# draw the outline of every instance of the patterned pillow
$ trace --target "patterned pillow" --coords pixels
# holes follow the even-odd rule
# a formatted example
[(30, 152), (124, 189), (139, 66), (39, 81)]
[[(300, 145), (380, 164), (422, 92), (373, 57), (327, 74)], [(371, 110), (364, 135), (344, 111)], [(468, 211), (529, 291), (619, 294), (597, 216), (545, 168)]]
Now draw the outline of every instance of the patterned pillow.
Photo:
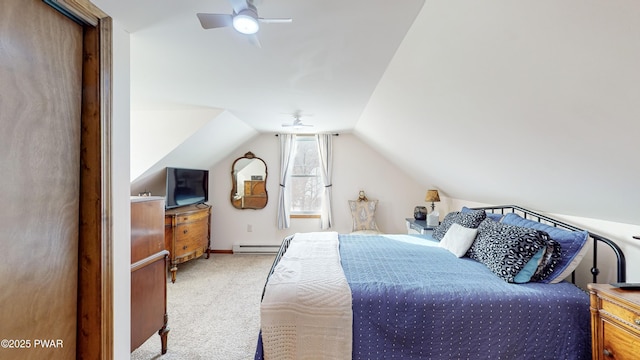
[[(486, 213), (486, 217), (491, 219), (492, 220), (497, 221), (501, 221), (504, 215), (500, 213), (494, 213), (490, 211), (487, 210)], [(462, 213), (467, 213), (473, 211), (473, 209), (463, 206), (461, 210)]]
[[(552, 275), (557, 268), (561, 262), (562, 258), (562, 248), (560, 243), (549, 237), (547, 243), (547, 247), (539, 264), (534, 274), (529, 281), (540, 282), (547, 282), (546, 280)], [(539, 231), (543, 232), (545, 231), (539, 230)]]
[[(542, 249), (555, 246), (546, 232), (512, 225), (504, 224), (490, 220), (485, 220), (478, 227), (478, 235), (474, 243), (466, 254), (471, 258), (482, 263), (498, 276), (508, 282), (514, 282), (514, 278), (523, 270), (532, 257)], [(545, 255), (538, 268), (532, 279), (537, 276), (541, 277), (550, 274), (554, 266), (548, 262), (554, 257)]]
[(467, 228), (477, 228), (482, 221), (486, 218), (486, 213), (482, 210), (473, 210), (465, 213), (457, 212), (451, 212), (447, 214), (440, 225), (435, 228), (431, 236), (438, 241), (442, 239), (450, 227), (454, 222)]
[(378, 200), (361, 201), (349, 200), (349, 204), (353, 221), (352, 231), (361, 231), (365, 230), (379, 232), (379, 230), (375, 218), (375, 214)]
[(572, 231), (566, 230), (535, 221), (524, 218), (514, 213), (510, 213), (505, 215), (501, 222), (507, 224), (532, 228), (547, 232), (552, 239), (560, 244), (561, 248), (561, 253), (552, 274), (539, 281), (547, 283), (557, 283), (562, 281), (574, 271), (584, 256), (588, 248), (585, 244), (587, 243), (589, 234), (587, 230), (579, 231)]

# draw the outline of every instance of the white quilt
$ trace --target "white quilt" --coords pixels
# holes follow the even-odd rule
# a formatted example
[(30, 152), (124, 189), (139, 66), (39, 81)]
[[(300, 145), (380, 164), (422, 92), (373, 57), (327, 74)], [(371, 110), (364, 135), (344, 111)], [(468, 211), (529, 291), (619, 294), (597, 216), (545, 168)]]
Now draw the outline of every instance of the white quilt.
[(338, 236), (337, 232), (296, 233), (286, 252), (276, 267), (268, 282), (261, 306), (261, 324), (264, 358), (281, 360), (290, 359), (351, 359), (352, 351), (352, 317), (351, 292), (340, 263)]

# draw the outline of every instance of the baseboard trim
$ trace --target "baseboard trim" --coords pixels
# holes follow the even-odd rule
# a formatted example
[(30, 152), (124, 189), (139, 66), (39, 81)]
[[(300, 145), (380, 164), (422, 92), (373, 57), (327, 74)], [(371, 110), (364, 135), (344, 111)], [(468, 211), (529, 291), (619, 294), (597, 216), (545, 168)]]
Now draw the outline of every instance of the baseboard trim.
[(233, 254), (233, 250), (218, 250), (208, 249), (207, 252), (209, 254)]

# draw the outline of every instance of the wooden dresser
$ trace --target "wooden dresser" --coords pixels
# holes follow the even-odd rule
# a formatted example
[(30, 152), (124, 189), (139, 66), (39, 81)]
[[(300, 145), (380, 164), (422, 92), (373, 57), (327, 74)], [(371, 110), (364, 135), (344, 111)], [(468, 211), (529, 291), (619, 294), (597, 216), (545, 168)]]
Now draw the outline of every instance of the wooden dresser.
[(244, 182), (244, 195), (242, 204), (242, 208), (247, 209), (261, 209), (265, 207), (267, 202), (267, 195), (266, 188), (264, 180), (249, 180)]
[(640, 290), (621, 290), (608, 284), (589, 284), (588, 287), (590, 291), (592, 340), (593, 359), (640, 359)]
[(164, 237), (164, 197), (131, 197), (131, 352), (137, 348), (156, 332), (160, 335), (161, 343), (161, 353), (165, 354), (167, 350), (167, 339), (169, 330), (167, 326), (168, 321), (166, 299), (168, 252), (165, 248)]
[(164, 219), (165, 249), (169, 251), (171, 276), (172, 282), (176, 280), (177, 265), (199, 257), (206, 253), (207, 260), (210, 257), (208, 251), (210, 243), (210, 222), (211, 206), (204, 204), (199, 204), (166, 210)]

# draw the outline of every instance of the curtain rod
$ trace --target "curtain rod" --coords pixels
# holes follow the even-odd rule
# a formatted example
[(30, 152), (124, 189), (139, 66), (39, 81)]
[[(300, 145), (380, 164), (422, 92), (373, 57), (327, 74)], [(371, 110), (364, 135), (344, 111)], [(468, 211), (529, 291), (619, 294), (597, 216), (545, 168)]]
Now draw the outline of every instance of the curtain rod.
[[(308, 136), (317, 135), (315, 134), (294, 134), (292, 135), (297, 135)], [(331, 133), (331, 135), (335, 136), (339, 136), (341, 134), (337, 133)], [(275, 136), (277, 137), (281, 134), (276, 133)], [(322, 134), (321, 132), (320, 134)]]

